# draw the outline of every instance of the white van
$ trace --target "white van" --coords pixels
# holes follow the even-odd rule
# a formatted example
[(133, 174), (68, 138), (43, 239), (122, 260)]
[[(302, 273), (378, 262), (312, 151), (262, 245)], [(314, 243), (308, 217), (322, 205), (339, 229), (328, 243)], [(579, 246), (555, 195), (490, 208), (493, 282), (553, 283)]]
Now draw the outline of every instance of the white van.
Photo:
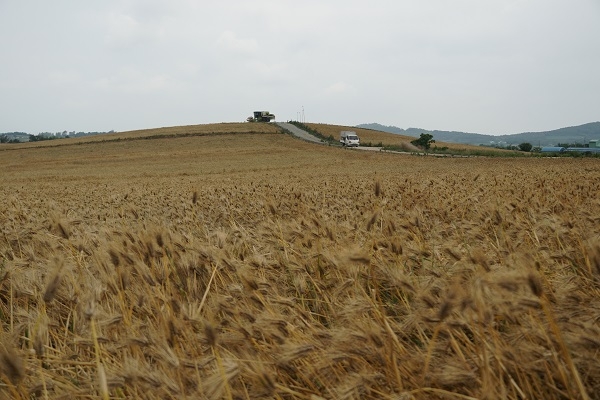
[(340, 143), (344, 146), (352, 147), (356, 147), (360, 145), (360, 140), (356, 132), (352, 131), (341, 131), (340, 138)]

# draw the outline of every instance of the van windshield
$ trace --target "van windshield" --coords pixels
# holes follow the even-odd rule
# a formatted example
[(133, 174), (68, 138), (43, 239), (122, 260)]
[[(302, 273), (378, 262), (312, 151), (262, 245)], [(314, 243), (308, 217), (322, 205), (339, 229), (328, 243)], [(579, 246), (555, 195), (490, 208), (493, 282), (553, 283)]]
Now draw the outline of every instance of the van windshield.
[(348, 139), (351, 140), (358, 140), (358, 137), (356, 136), (348, 136)]

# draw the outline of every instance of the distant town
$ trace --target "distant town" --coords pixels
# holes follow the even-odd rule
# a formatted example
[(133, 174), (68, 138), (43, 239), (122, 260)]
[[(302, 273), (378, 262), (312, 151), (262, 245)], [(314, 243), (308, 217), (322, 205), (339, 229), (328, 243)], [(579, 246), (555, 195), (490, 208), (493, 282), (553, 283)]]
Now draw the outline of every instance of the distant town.
[(14, 143), (31, 142), (47, 140), (59, 139), (90, 136), (108, 133), (116, 133), (112, 130), (107, 132), (80, 132), (72, 131), (70, 132), (66, 131), (51, 133), (53, 132), (43, 132), (36, 135), (30, 134), (23, 132), (14, 132), (0, 133), (0, 143)]

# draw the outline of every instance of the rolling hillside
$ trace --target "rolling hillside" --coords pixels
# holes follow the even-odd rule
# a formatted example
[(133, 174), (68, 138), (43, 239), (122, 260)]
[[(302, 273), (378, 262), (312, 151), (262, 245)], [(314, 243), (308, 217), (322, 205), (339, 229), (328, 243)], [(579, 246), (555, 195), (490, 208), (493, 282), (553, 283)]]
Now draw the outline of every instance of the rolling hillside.
[[(33, 142), (12, 143), (0, 145), (0, 151), (20, 148), (66, 146), (79, 145), (87, 143), (124, 141), (205, 136), (215, 136), (233, 134), (239, 135), (244, 134), (272, 134), (281, 133), (281, 129), (273, 123), (220, 123), (166, 127), (122, 132), (118, 132), (72, 138), (66, 138)], [(307, 126), (325, 136), (332, 136), (337, 140), (341, 130), (351, 130), (356, 131), (365, 145), (376, 146), (380, 144), (384, 146), (400, 147), (407, 151), (419, 151), (409, 143), (415, 138), (405, 134), (394, 134), (381, 130), (366, 129), (340, 125), (320, 124), (307, 123)], [(444, 142), (438, 139), (434, 146), (447, 147), (451, 150), (470, 151), (479, 151), (481, 147), (458, 143)], [(489, 149), (495, 153), (508, 153), (508, 151), (499, 149)]]

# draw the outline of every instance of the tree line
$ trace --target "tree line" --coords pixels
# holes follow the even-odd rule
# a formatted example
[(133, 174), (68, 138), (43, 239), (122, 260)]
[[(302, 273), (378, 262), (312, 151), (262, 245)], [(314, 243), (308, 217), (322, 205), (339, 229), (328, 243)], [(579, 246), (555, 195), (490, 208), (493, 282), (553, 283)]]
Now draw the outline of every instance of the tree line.
[[(421, 133), (419, 138), (412, 141), (410, 143), (426, 151), (431, 148), (431, 144), (437, 142), (433, 139), (433, 135), (426, 133)], [(532, 143), (525, 142), (518, 145), (510, 145), (505, 148), (511, 150), (515, 150), (524, 152), (528, 152), (532, 151), (533, 147)]]

